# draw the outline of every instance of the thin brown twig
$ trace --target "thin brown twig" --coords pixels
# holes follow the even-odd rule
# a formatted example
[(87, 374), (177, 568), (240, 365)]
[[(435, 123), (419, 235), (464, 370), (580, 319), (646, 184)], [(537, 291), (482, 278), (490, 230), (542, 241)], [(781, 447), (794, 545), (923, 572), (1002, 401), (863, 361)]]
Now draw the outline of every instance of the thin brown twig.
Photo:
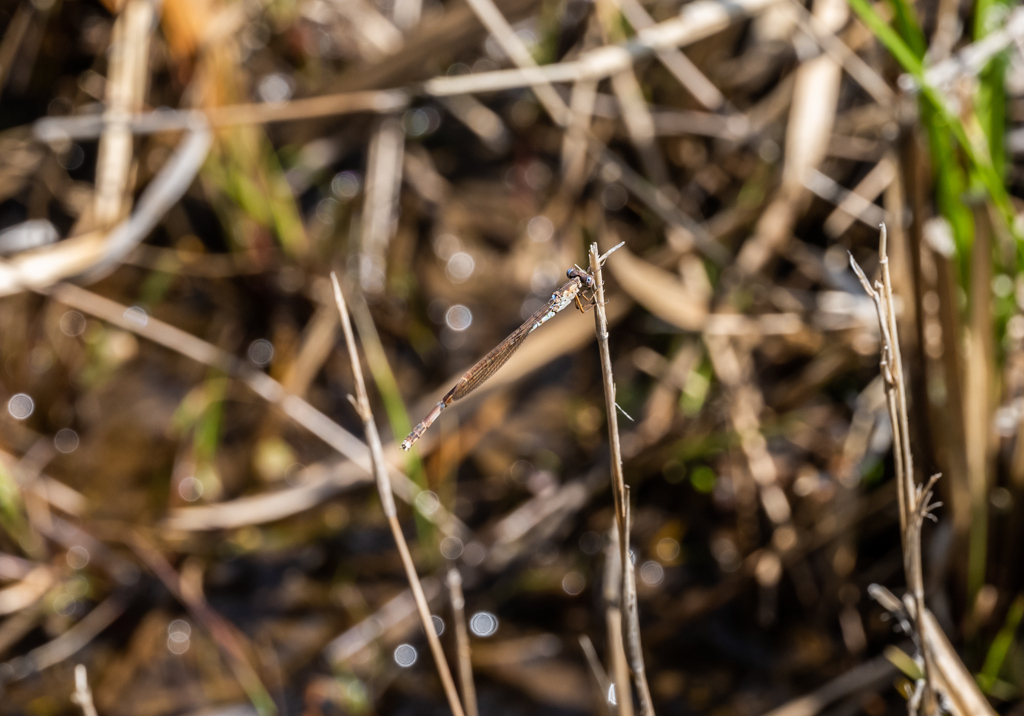
[(448, 664), (435, 629), (424, 592), (398, 519), (387, 468), (384, 460), (383, 449), (370, 406), (348, 310), (336, 274), (332, 271), (331, 278), (355, 381), (356, 397), (353, 403), (363, 422), (374, 473), (381, 499), (382, 509), (388, 521), (416, 602), (417, 609), (450, 707), (455, 716), (465, 716)]

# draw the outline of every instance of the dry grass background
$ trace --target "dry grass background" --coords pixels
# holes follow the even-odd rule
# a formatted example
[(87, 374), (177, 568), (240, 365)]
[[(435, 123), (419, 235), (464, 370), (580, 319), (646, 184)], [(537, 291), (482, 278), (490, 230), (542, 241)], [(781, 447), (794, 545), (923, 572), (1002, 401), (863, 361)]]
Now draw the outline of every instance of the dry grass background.
[[(1024, 261), (1019, 154), (1024, 148), (1024, 11), (1002, 1), (796, 0), (9, 0), (0, 9), (0, 713), (7, 714), (681, 714), (808, 716), (815, 714), (1022, 713), (1024, 586)], [(604, 278), (593, 318), (568, 309), (543, 326), (485, 386), (448, 408), (408, 456), (397, 444), (470, 365), (542, 304), (575, 263)]]

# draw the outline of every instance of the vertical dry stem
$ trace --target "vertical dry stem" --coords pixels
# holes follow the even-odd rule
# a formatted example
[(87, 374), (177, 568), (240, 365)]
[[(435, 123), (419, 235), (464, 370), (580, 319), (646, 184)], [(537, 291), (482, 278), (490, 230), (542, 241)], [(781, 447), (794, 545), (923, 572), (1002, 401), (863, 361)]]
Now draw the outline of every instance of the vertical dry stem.
[(361, 230), (363, 259), (360, 266), (360, 279), (363, 289), (371, 293), (377, 293), (383, 289), (385, 281), (387, 249), (397, 226), (397, 210), (402, 177), (402, 169), (405, 146), (405, 131), (399, 119), (390, 117), (381, 121), (370, 143), (365, 196)]
[(134, 0), (126, 5), (115, 23), (106, 98), (107, 109), (105, 115), (107, 126), (100, 140), (97, 161), (95, 203), (94, 210), (96, 223), (103, 228), (112, 226), (123, 216), (130, 180), (134, 138), (131, 130), (126, 126), (129, 116), (142, 110), (148, 77), (149, 44), (154, 4), (146, 0)]
[(402, 560), (428, 642), (451, 709), (455, 716), (465, 716), (458, 694), (433, 623), (427, 602), (398, 519), (380, 439), (369, 404), (368, 397), (357, 351), (348, 310), (335, 273), (331, 272), (331, 277), (354, 376), (356, 391), (355, 406), (363, 421), (374, 473), (381, 499), (383, 511), (387, 518)]
[[(633, 707), (623, 635), (621, 606), (623, 573), (621, 557), (622, 531), (618, 529), (617, 522), (610, 526), (603, 587), (605, 606), (608, 658), (611, 681), (614, 686), (616, 709), (617, 716), (633, 716)], [(605, 698), (609, 699), (610, 693), (606, 691)]]
[(992, 242), (991, 227), (984, 206), (975, 210), (976, 228), (970, 259), (969, 315), (966, 334), (963, 381), (964, 417), (968, 487), (970, 498), (970, 526), (968, 538), (967, 596), (972, 609), (978, 593), (985, 582), (986, 573), (988, 529), (988, 499), (992, 474), (991, 455), (996, 442), (992, 438), (992, 376), (996, 371), (992, 337), (995, 333), (992, 300)]
[[(631, 668), (633, 672), (643, 716), (653, 716), (654, 712), (650, 690), (647, 680), (641, 645), (634, 565), (632, 559), (628, 559), (624, 562), (623, 579), (623, 598), (626, 620), (626, 640)], [(628, 554), (630, 527), (631, 529), (630, 496), (629, 487), (626, 486), (624, 505), (626, 510), (626, 545)]]
[(461, 576), (457, 568), (453, 567), (448, 571), (447, 582), (449, 587), (456, 641), (456, 645), (460, 680), (466, 716), (478, 716), (478, 708), (472, 671), (470, 647), (467, 630), (464, 607), (464, 599)]
[(610, 443), (612, 488), (615, 508), (616, 522), (619, 532), (620, 557), (624, 565), (626, 558), (625, 515), (624, 499), (625, 487), (622, 466), (622, 458), (616, 410), (616, 400), (614, 380), (612, 371), (605, 306), (605, 298), (601, 268), (602, 263), (596, 243), (590, 247), (590, 272), (595, 281), (595, 318), (597, 337), (602, 368), (602, 374)]
[(598, 693), (598, 703), (602, 707), (598, 710), (604, 714), (611, 716), (611, 709), (608, 699), (611, 683), (601, 663), (594, 647), (589, 637), (582, 633), (579, 638), (580, 644), (591, 671)]
[(79, 706), (83, 712), (83, 716), (98, 716), (96, 708), (94, 704), (91, 690), (88, 683), (86, 666), (79, 664), (75, 666), (75, 690), (71, 696), (71, 701)]
[[(590, 247), (590, 272), (595, 281), (595, 322), (601, 362), (610, 442), (612, 489), (615, 503), (617, 536), (619, 551), (619, 563), (622, 569), (621, 590), (619, 603), (626, 608), (626, 624), (629, 630), (630, 661), (634, 673), (643, 716), (653, 716), (654, 712), (647, 684), (640, 640), (635, 591), (635, 577), (629, 557), (628, 542), (628, 490), (625, 485), (622, 464), (622, 454), (617, 421), (615, 387), (611, 363), (602, 273), (601, 268), (607, 257), (618, 245), (601, 257), (596, 243)], [(616, 607), (614, 615), (609, 608), (609, 630), (613, 627), (612, 622), (618, 619), (618, 646), (622, 646), (622, 610)], [(628, 703), (621, 687), (617, 685), (617, 695), (620, 706), (620, 714), (632, 712), (632, 703)], [(609, 640), (615, 639), (610, 633)], [(616, 656), (613, 651), (613, 664)]]
[(906, 578), (913, 609), (925, 677), (920, 709), (924, 714), (936, 713), (935, 695), (930, 650), (923, 645), (925, 612), (920, 536), (922, 525), (928, 510), (931, 482), (921, 490), (916, 484), (910, 442), (905, 378), (899, 346), (887, 249), (886, 226), (881, 224), (879, 259), (881, 278), (872, 286), (861, 268), (851, 256), (851, 264), (865, 290), (875, 303), (879, 321), (881, 344), (880, 370), (885, 381), (888, 407), (893, 433), (893, 449), (900, 509), (900, 520)]

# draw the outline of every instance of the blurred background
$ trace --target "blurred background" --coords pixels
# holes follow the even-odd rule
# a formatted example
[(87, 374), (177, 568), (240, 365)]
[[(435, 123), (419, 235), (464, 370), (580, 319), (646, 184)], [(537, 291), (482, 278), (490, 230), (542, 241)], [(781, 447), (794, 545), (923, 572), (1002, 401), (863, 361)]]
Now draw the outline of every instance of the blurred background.
[[(851, 253), (871, 279), (879, 275), (879, 225), (885, 221), (918, 483), (937, 472), (940, 507), (922, 535), (925, 600), (965, 668), (966, 682), (1000, 714), (1022, 714), (1024, 592), (1024, 265), (1020, 154), (1024, 151), (1024, 13), (1004, 1), (812, 0), (5, 0), (0, 6), (0, 706), (2, 714), (445, 714), (449, 708), (368, 465), (350, 364), (327, 274), (336, 269), (347, 296), (404, 531), (453, 670), (458, 626), (466, 624), (479, 714), (627, 714), (607, 691), (614, 647), (606, 585), (613, 519), (607, 415), (592, 312), (565, 311), (548, 322), (479, 390), (448, 408), (409, 455), (396, 445), (469, 367), (540, 307), (590, 249), (624, 243), (603, 269), (642, 646), (656, 713), (719, 715), (904, 714), (919, 671), (912, 637), (867, 591), (876, 583), (901, 596), (906, 584), (877, 313), (848, 264)], [(465, 620), (453, 618), (450, 569), (462, 576)]]

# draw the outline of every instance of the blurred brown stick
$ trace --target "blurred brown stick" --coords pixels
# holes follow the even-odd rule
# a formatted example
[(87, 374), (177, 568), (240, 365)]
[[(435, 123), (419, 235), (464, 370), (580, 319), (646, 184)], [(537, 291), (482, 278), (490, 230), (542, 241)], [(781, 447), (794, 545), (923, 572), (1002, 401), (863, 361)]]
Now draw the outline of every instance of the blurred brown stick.
[(802, 696), (768, 712), (764, 716), (814, 716), (839, 699), (879, 686), (891, 680), (897, 669), (885, 656), (881, 656), (861, 664), (833, 679), (809, 694)]
[(277, 714), (277, 709), (251, 660), (252, 649), (245, 637), (234, 625), (209, 606), (199, 586), (183, 579), (162, 554), (138, 533), (132, 533), (127, 543), (165, 586), (207, 630), (221, 651), (233, 674), (259, 714)]
[(127, 591), (118, 591), (99, 604), (76, 624), (59, 636), (19, 657), (0, 663), (0, 686), (13, 681), (23, 679), (68, 659), (85, 647), (119, 617), (123, 614), (128, 605), (130, 596)]
[(608, 533), (608, 543), (606, 549), (603, 583), (603, 592), (605, 611), (605, 622), (607, 637), (607, 653), (609, 678), (611, 686), (604, 696), (615, 708), (615, 713), (619, 716), (633, 716), (633, 705), (623, 631), (622, 598), (623, 572), (621, 531), (616, 520), (611, 526)]
[(740, 0), (728, 3), (711, 0), (698, 0), (683, 7), (678, 16), (648, 28), (640, 29), (635, 36), (621, 45), (611, 45), (586, 52), (576, 60), (533, 68), (504, 70), (451, 77), (437, 77), (423, 83), (423, 91), (435, 96), (454, 94), (488, 92), (556, 82), (575, 82), (585, 79), (601, 79), (627, 68), (637, 59), (649, 56), (659, 50), (684, 46), (715, 34), (741, 18), (761, 12), (778, 0)]
[(130, 206), (131, 172), (134, 139), (132, 131), (125, 123), (126, 118), (143, 107), (149, 78), (149, 48), (154, 16), (154, 5), (148, 0), (129, 0), (115, 21), (109, 59), (109, 75), (106, 86), (104, 121), (105, 127), (99, 143), (96, 171), (96, 188), (94, 196), (94, 219), (97, 227), (103, 229), (109, 228), (122, 218)]
[[(208, 122), (213, 128), (291, 121), (356, 113), (391, 113), (404, 109), (410, 102), (410, 95), (404, 90), (383, 90), (339, 94), (297, 99), (280, 104), (250, 103), (214, 107), (204, 110), (158, 110), (127, 115), (123, 120), (124, 126), (136, 134), (145, 134), (185, 130), (195, 125), (197, 120)], [(48, 117), (36, 121), (32, 126), (35, 137), (44, 142), (72, 139), (78, 140), (98, 137), (108, 122), (102, 114), (64, 117)]]

